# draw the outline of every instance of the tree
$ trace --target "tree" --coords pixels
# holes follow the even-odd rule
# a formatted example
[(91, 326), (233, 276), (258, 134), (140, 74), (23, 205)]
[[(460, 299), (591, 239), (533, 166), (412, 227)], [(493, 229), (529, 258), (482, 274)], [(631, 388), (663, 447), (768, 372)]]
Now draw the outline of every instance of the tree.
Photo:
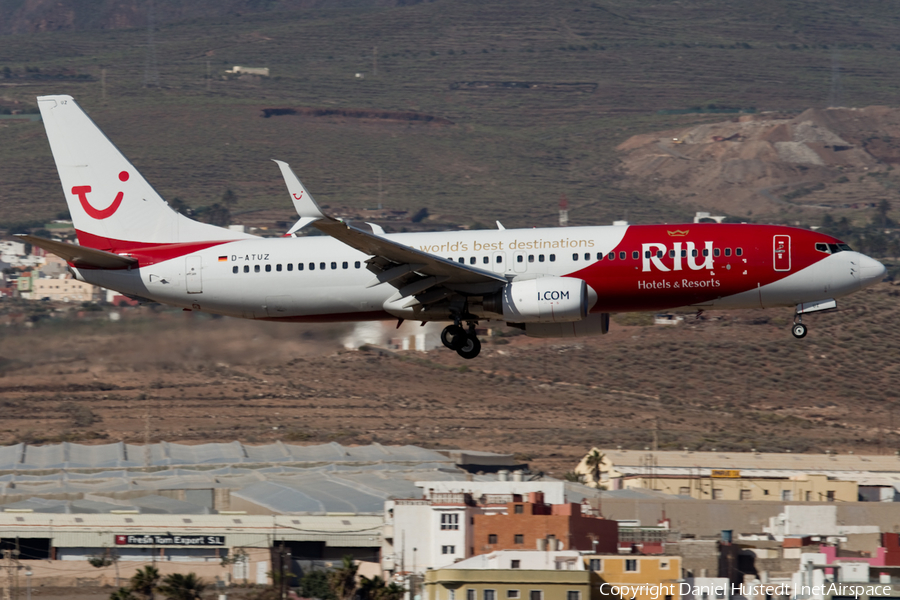
[(563, 474), (563, 479), (566, 481), (576, 483), (584, 483), (585, 475), (581, 474), (574, 471), (569, 471)]
[(158, 569), (153, 566), (146, 566), (143, 570), (139, 569), (132, 577), (130, 581), (130, 587), (132, 591), (142, 596), (148, 600), (153, 600), (154, 596), (154, 592), (158, 585), (160, 580), (160, 575)]
[(405, 593), (405, 589), (397, 584), (393, 583), (387, 584), (381, 577), (377, 576), (370, 579), (364, 576), (361, 576), (358, 594), (359, 600), (401, 600)]
[(329, 582), (328, 572), (321, 570), (309, 570), (299, 581), (300, 595), (306, 598), (317, 598), (321, 600), (337, 600), (330, 587)]
[(110, 594), (110, 600), (138, 600), (136, 596), (133, 593), (130, 587), (121, 587), (114, 592)]
[(186, 575), (178, 573), (166, 575), (158, 589), (168, 600), (199, 600), (202, 593), (207, 587), (204, 581), (191, 572)]
[(586, 467), (590, 469), (591, 480), (599, 487), (600, 483), (600, 470), (605, 458), (604, 454), (600, 453), (597, 449), (593, 449), (586, 457), (585, 462)]
[(232, 206), (236, 205), (237, 201), (237, 197), (235, 193), (229, 188), (222, 196), (222, 202), (228, 206)]
[(328, 573), (328, 582), (331, 589), (337, 600), (351, 600), (355, 594), (357, 586), (356, 577), (359, 567), (354, 561), (352, 555), (344, 555), (342, 562), (342, 566)]

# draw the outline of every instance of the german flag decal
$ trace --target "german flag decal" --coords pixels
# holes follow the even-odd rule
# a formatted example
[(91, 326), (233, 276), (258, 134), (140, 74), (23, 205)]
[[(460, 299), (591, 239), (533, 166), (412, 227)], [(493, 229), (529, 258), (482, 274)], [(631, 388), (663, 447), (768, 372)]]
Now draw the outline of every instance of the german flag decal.
[(226, 256), (219, 256), (218, 258), (218, 262), (226, 262), (228, 261), (228, 257)]

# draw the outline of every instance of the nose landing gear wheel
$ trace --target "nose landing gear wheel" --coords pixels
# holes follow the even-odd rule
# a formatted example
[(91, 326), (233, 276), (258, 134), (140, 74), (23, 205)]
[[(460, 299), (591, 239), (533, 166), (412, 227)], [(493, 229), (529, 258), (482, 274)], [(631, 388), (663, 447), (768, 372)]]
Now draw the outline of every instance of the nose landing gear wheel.
[(792, 328), (792, 333), (795, 338), (800, 339), (807, 335), (807, 326), (801, 323), (795, 323)]
[(468, 336), (464, 328), (458, 325), (450, 325), (445, 327), (440, 336), (443, 344), (448, 348), (456, 351), (463, 347), (467, 342)]
[(481, 344), (477, 337), (473, 335), (468, 335), (463, 345), (455, 351), (464, 359), (474, 359), (480, 352), (481, 348)]

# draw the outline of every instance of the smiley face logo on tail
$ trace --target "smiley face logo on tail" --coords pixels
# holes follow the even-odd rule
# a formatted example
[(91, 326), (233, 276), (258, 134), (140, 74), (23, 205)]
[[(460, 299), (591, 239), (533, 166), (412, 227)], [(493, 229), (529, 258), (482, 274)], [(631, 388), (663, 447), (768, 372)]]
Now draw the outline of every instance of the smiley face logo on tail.
[[(118, 192), (112, 203), (106, 209), (96, 209), (87, 199), (87, 194), (92, 191), (91, 186), (76, 186), (72, 188), (72, 194), (77, 195), (80, 201), (82, 207), (89, 216), (95, 219), (100, 220), (105, 219), (113, 215), (118, 209), (124, 197), (124, 192)], [(127, 182), (130, 174), (126, 171), (121, 171), (118, 176), (120, 182)]]

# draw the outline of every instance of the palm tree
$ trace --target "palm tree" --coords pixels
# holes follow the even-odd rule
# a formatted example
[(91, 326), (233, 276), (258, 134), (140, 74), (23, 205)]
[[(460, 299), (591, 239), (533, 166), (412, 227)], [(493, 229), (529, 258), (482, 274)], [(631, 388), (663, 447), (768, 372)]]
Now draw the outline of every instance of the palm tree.
[(406, 591), (403, 587), (393, 581), (381, 590), (381, 594), (379, 600), (400, 600), (405, 596)]
[(110, 594), (110, 600), (137, 600), (137, 598), (129, 587), (122, 587)]
[(351, 600), (355, 593), (357, 585), (356, 580), (358, 565), (354, 563), (353, 557), (350, 555), (343, 556), (342, 566), (328, 573), (328, 583), (338, 600)]
[(600, 469), (603, 464), (605, 458), (604, 454), (600, 452), (595, 448), (585, 457), (585, 466), (590, 469), (590, 475), (596, 487), (600, 487)]
[(130, 581), (130, 586), (132, 591), (141, 595), (148, 600), (153, 600), (155, 590), (160, 580), (160, 574), (156, 567), (147, 565), (143, 570), (139, 569), (132, 577)]
[(169, 600), (199, 600), (203, 591), (208, 587), (205, 582), (193, 573), (189, 573), (186, 575), (175, 573), (166, 576), (158, 589)]
[(359, 585), (358, 598), (361, 600), (379, 600), (379, 594), (385, 587), (385, 582), (381, 577), (377, 575), (371, 579), (365, 576), (361, 576)]
[(578, 473), (574, 471), (569, 471), (563, 474), (563, 479), (566, 481), (576, 483), (584, 483), (585, 475)]

